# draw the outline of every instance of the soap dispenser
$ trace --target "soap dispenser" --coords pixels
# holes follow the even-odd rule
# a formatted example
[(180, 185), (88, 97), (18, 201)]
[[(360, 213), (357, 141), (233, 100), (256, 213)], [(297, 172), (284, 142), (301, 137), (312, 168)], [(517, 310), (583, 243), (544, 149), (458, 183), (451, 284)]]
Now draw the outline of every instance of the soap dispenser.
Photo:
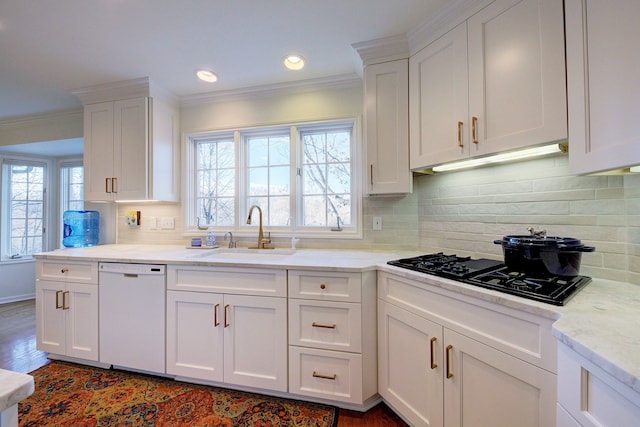
[(216, 245), (216, 237), (213, 231), (207, 231), (206, 236), (206, 246), (209, 247), (215, 247)]

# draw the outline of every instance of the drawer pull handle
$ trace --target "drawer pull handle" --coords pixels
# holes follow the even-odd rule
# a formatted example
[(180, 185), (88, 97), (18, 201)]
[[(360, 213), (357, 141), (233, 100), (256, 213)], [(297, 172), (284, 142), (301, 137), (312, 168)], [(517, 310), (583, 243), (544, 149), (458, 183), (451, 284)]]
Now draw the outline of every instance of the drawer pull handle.
[(220, 323), (218, 319), (218, 311), (220, 304), (216, 304), (214, 307), (214, 325), (215, 327), (219, 326)]
[(452, 374), (450, 367), (451, 369), (450, 363), (451, 365), (450, 358), (450, 354), (453, 347), (452, 345), (448, 345), (446, 348), (446, 378), (448, 378), (448, 379), (453, 377), (453, 372)]
[(62, 306), (59, 302), (59, 297), (63, 292), (62, 290), (58, 290), (57, 292), (56, 290), (56, 296), (55, 298), (56, 302), (56, 307), (54, 308), (58, 309), (63, 308), (63, 304)]
[(326, 283), (325, 285), (324, 283), (320, 285), (320, 287), (322, 290), (326, 289)]
[(432, 337), (430, 341), (430, 352), (431, 364), (431, 368), (432, 370), (437, 368), (438, 366), (435, 362), (435, 357), (434, 353), (435, 349), (435, 344), (437, 340), (437, 338), (436, 337)]
[(463, 147), (462, 138), (462, 127), (464, 123), (462, 121), (458, 121), (457, 138), (458, 141), (457, 142), (458, 147)]
[(336, 328), (336, 324), (332, 324), (330, 325), (326, 324), (322, 324), (314, 322), (312, 323), (312, 327), (325, 328), (330, 329), (334, 329)]
[(67, 268), (62, 268), (61, 271), (62, 274), (68, 273), (69, 269)]
[(228, 310), (229, 306), (228, 304), (224, 306), (224, 327), (226, 328), (230, 326), (230, 325), (228, 322)]
[(336, 380), (337, 376), (336, 374), (330, 375), (326, 375), (318, 373), (315, 370), (312, 375), (313, 377), (318, 378), (333, 380)]
[(67, 298), (66, 298), (69, 293), (69, 291), (64, 291), (62, 294), (62, 309), (64, 310), (68, 310), (69, 308), (69, 306), (67, 304)]
[(107, 193), (111, 193), (110, 188), (111, 182), (111, 178), (105, 178), (105, 192)]

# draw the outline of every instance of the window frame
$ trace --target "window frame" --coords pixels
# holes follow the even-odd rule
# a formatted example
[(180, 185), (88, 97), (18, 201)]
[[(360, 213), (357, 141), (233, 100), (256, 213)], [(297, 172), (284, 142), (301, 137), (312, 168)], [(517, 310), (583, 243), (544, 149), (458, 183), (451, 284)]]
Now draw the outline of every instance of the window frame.
[(0, 262), (4, 263), (17, 262), (21, 262), (25, 260), (33, 260), (32, 254), (27, 254), (14, 258), (11, 249), (10, 198), (10, 193), (7, 188), (5, 168), (5, 164), (21, 164), (39, 166), (44, 167), (43, 176), (43, 198), (42, 219), (43, 223), (42, 240), (42, 252), (48, 251), (51, 246), (52, 239), (55, 238), (55, 233), (51, 233), (50, 225), (55, 222), (51, 215), (55, 210), (51, 207), (56, 205), (53, 195), (55, 192), (53, 175), (55, 172), (54, 162), (49, 158), (34, 156), (29, 156), (7, 153), (0, 153), (0, 164), (2, 168), (0, 175), (0, 229), (2, 237), (0, 240)]
[[(249, 208), (248, 183), (248, 166), (245, 140), (246, 136), (266, 135), (280, 132), (284, 129), (288, 130), (290, 137), (290, 155), (291, 159), (290, 176), (291, 190), (290, 211), (295, 219), (292, 224), (281, 226), (264, 225), (264, 230), (276, 233), (278, 237), (299, 237), (325, 239), (363, 239), (362, 188), (362, 155), (361, 122), (359, 117), (348, 116), (339, 118), (259, 126), (243, 127), (195, 132), (185, 134), (183, 151), (186, 174), (184, 185), (184, 236), (201, 235), (206, 228), (206, 224), (201, 223), (201, 230), (197, 228), (196, 181), (197, 161), (196, 142), (208, 139), (216, 139), (220, 136), (233, 134), (235, 155), (236, 184), (234, 193), (235, 201), (235, 224), (231, 226), (208, 226), (210, 230), (223, 232), (230, 231), (239, 236), (255, 236), (257, 221), (250, 225), (245, 224)], [(302, 197), (301, 193), (302, 185), (302, 149), (301, 132), (313, 130), (329, 131), (333, 129), (351, 127), (350, 165), (351, 169), (351, 225), (342, 227), (342, 231), (332, 231), (334, 224), (320, 227), (312, 226), (303, 226), (300, 220)]]

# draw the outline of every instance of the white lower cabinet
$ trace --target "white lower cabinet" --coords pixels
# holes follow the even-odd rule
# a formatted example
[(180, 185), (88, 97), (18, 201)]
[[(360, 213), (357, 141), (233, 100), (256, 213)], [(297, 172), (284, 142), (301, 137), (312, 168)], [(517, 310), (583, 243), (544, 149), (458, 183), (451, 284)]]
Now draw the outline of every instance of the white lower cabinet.
[(570, 348), (562, 343), (558, 345), (558, 388), (557, 427), (600, 427), (604, 426), (619, 427), (635, 427), (640, 425), (640, 394)]
[[(515, 313), (481, 302), (476, 305), (471, 297), (459, 299), (443, 290), (430, 292), (427, 285), (384, 273), (379, 273), (378, 329), (379, 373), (379, 391), (386, 402), (413, 426), (535, 427), (551, 427), (555, 426), (556, 375), (535, 363), (524, 361), (515, 349), (513, 354), (504, 350), (512, 346), (523, 353), (547, 355), (553, 342), (550, 329), (551, 321), (532, 318), (519, 319), (512, 317)], [(508, 343), (505, 339), (518, 334), (523, 335), (521, 343), (529, 343), (531, 350), (526, 350), (517, 342)], [(499, 341), (507, 344), (500, 348)]]
[[(175, 290), (175, 286), (182, 287), (190, 283), (175, 279), (189, 277), (191, 284), (206, 290), (206, 283), (210, 281), (213, 289), (224, 285), (225, 279), (223, 274), (221, 280), (215, 280), (218, 272), (213, 268), (191, 267), (170, 267), (168, 277), (174, 279), (168, 282), (167, 303), (167, 373), (183, 377), (277, 391), (287, 391), (287, 302), (285, 297), (270, 297), (227, 293)], [(264, 272), (266, 277), (287, 277), (283, 274), (271, 275), (269, 271), (257, 270)], [(246, 284), (240, 279), (237, 283), (241, 290)], [(274, 286), (286, 289), (286, 281)], [(231, 275), (229, 269), (223, 269), (219, 272)], [(227, 287), (228, 292), (234, 291)]]
[(37, 349), (55, 355), (71, 357), (91, 361), (98, 361), (99, 357), (98, 344), (98, 288), (97, 263), (85, 262), (54, 262), (38, 260), (36, 264), (36, 337)]
[(366, 409), (378, 401), (376, 365), (376, 347), (375, 272), (360, 273), (290, 270), (288, 274), (289, 298), (289, 392), (314, 398), (331, 400), (340, 406), (356, 409)]

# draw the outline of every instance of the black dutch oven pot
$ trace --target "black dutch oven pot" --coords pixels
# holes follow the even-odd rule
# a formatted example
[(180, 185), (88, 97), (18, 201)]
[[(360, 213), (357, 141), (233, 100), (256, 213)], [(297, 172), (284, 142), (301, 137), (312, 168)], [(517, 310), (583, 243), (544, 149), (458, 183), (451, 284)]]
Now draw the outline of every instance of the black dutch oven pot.
[(594, 252), (595, 247), (583, 245), (580, 240), (574, 238), (546, 236), (542, 233), (532, 233), (532, 235), (522, 235), (504, 236), (502, 240), (495, 240), (494, 244), (502, 244), (505, 265), (513, 270), (537, 276), (551, 276), (576, 277), (579, 273), (582, 252)]

